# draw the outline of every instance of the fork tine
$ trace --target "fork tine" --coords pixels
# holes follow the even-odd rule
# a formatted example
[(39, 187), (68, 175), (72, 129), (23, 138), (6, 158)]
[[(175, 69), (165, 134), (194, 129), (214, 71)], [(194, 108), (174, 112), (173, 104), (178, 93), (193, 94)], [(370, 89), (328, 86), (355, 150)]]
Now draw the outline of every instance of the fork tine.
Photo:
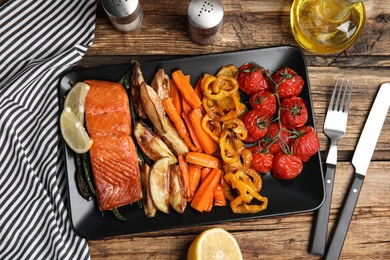
[[(339, 107), (339, 104), (341, 109), (341, 104), (343, 103), (339, 103), (340, 97), (342, 91), (344, 80), (345, 79), (342, 79), (340, 84), (338, 93), (336, 103), (334, 109), (336, 111), (338, 111)], [(335, 87), (336, 90), (337, 86), (336, 84), (338, 83), (338, 80), (336, 80)]]
[(354, 83), (354, 81), (351, 81), (351, 83), (349, 87), (348, 97), (344, 111), (346, 113), (348, 113), (349, 109), (350, 102), (351, 98), (351, 94)]
[(328, 107), (328, 111), (333, 110), (333, 105), (335, 96), (337, 89), (339, 79), (336, 79), (335, 85), (333, 91), (331, 99)]

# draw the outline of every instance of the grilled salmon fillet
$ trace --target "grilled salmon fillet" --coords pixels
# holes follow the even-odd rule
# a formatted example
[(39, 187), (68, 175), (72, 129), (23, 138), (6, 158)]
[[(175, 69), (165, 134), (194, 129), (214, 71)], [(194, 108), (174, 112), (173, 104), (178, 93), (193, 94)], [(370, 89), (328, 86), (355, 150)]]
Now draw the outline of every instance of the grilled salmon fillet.
[(128, 95), (121, 84), (113, 82), (94, 80), (86, 80), (85, 83), (89, 85), (90, 89), (86, 98), (85, 105), (86, 126), (93, 142), (90, 152), (91, 162), (96, 188), (99, 207), (101, 211), (110, 210), (135, 202), (141, 199), (142, 195), (139, 164), (135, 146), (133, 140), (130, 136), (131, 132), (131, 125)]
[(114, 82), (91, 80), (86, 80), (85, 83), (89, 85), (91, 88), (87, 96), (85, 104), (86, 125), (90, 136), (94, 136), (119, 134), (131, 135), (131, 126), (129, 102), (127, 93), (121, 84)]

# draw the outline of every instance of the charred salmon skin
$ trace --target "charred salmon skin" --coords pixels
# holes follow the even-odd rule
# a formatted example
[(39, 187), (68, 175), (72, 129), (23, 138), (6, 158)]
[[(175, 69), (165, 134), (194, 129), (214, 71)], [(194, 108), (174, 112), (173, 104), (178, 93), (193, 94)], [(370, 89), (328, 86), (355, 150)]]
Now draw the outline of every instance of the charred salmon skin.
[(90, 89), (86, 98), (85, 104), (86, 126), (92, 140), (93, 144), (90, 150), (91, 163), (96, 187), (98, 204), (101, 211), (110, 210), (138, 201), (142, 198), (140, 172), (136, 150), (133, 140), (130, 136), (131, 132), (131, 125), (129, 103), (128, 96), (122, 85), (114, 82), (94, 80), (86, 80), (85, 83), (89, 85)]

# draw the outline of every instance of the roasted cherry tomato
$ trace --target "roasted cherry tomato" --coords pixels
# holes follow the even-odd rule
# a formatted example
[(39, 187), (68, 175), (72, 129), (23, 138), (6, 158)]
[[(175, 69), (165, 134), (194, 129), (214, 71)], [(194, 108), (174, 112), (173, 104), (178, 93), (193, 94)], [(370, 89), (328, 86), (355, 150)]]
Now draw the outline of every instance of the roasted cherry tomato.
[(291, 154), (286, 154), (282, 152), (278, 152), (274, 157), (273, 162), (272, 174), (275, 178), (285, 180), (292, 179), (296, 177), (296, 176), (300, 174), (303, 168), (303, 163), (299, 158), (298, 156)]
[(257, 110), (259, 111), (269, 119), (276, 114), (277, 108), (277, 101), (275, 95), (269, 91), (260, 91), (251, 95), (249, 102), (249, 103), (252, 108), (252, 109)]
[(256, 92), (265, 90), (269, 90), (269, 83), (267, 79), (264, 75), (263, 72), (265, 71), (264, 68), (256, 64), (252, 63), (244, 63), (239, 69), (237, 80), (239, 85), (239, 87), (245, 94), (250, 95)]
[(293, 154), (299, 157), (303, 162), (307, 162), (313, 154), (314, 155), (319, 150), (320, 146), (320, 142), (318, 137), (313, 127), (309, 126), (305, 126), (297, 130), (298, 136), (298, 137), (293, 143), (291, 147), (292, 149)]
[(279, 122), (269, 123), (269, 128), (266, 139), (264, 137), (265, 143), (261, 144), (265, 146), (263, 147), (268, 147), (268, 151), (273, 154), (274, 154), (280, 151), (284, 148), (290, 147), (289, 146), (291, 133), (289, 132), (283, 127), (280, 129)]
[(249, 110), (245, 115), (242, 120), (248, 131), (248, 138), (244, 141), (249, 142), (255, 142), (261, 139), (262, 138), (267, 134), (269, 126), (269, 119), (260, 112), (256, 110)]
[[(294, 96), (298, 96), (302, 89), (304, 84), (304, 80), (293, 70), (289, 68), (285, 67), (279, 69), (271, 76), (274, 81), (274, 82), (278, 84), (278, 94), (280, 99), (283, 99)], [(275, 92), (275, 89), (272, 90)]]
[(252, 152), (252, 161), (251, 165), (257, 172), (262, 173), (267, 173), (271, 171), (273, 166), (273, 161), (274, 155), (268, 152), (262, 152), (258, 145), (249, 148)]
[(293, 97), (287, 98), (282, 101), (280, 105), (281, 109), (280, 114), (280, 119), (283, 124), (290, 128), (295, 128), (300, 127), (305, 125), (308, 119), (308, 112), (305, 104), (302, 98), (293, 96), (295, 97)]

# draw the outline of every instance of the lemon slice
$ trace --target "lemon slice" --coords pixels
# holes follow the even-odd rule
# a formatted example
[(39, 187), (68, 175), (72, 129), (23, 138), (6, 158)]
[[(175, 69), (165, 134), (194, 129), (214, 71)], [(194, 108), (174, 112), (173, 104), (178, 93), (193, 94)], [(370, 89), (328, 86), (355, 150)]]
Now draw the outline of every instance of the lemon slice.
[(87, 95), (89, 90), (90, 90), (90, 86), (87, 84), (83, 82), (77, 82), (70, 90), (67, 95), (64, 103), (64, 107), (69, 107), (71, 110), (76, 116), (81, 123), (83, 125), (84, 125), (85, 101)]
[(207, 230), (198, 235), (192, 243), (188, 251), (187, 260), (213, 260), (217, 259), (242, 260), (243, 258), (238, 244), (235, 238), (228, 232), (224, 229), (220, 228), (213, 228), (208, 230)]
[(60, 116), (60, 127), (62, 135), (65, 141), (70, 148), (75, 152), (81, 154), (87, 152), (91, 147), (93, 142), (90, 138), (83, 125), (72, 111), (70, 107), (64, 107), (64, 108)]

